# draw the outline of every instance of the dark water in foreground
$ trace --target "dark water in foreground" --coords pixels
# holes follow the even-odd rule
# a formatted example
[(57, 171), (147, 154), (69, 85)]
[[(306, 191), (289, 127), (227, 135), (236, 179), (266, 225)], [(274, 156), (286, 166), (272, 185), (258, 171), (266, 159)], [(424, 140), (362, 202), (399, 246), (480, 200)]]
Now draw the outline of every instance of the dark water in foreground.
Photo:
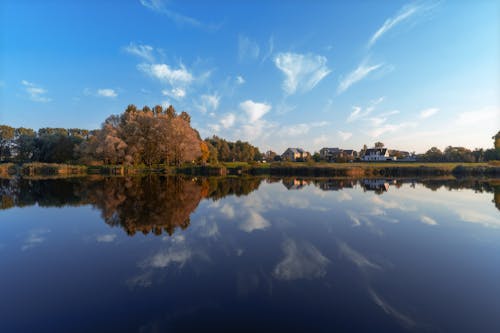
[(78, 180), (0, 180), (0, 332), (250, 332), (500, 332), (500, 182), (430, 180), (421, 182), (385, 180), (369, 181), (241, 178), (221, 179), (147, 178), (89, 178)]

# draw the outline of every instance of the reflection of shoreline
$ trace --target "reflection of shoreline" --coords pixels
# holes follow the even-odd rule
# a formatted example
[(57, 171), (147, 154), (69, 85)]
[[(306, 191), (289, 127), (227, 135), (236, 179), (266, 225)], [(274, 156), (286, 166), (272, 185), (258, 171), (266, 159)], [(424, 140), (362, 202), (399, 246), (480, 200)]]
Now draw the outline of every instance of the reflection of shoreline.
[(288, 190), (300, 190), (312, 184), (324, 191), (337, 191), (346, 188), (352, 188), (358, 185), (365, 191), (373, 191), (377, 194), (382, 194), (392, 187), (398, 188), (405, 184), (413, 186), (418, 183), (434, 191), (442, 187), (449, 189), (472, 189), (477, 192), (494, 192), (493, 202), (500, 211), (500, 184), (498, 180), (489, 181), (477, 179), (373, 179), (357, 180), (349, 179), (274, 177), (270, 178), (254, 177), (173, 177), (152, 176), (138, 177), (112, 177), (93, 176), (82, 178), (33, 180), (20, 178), (0, 179), (0, 209), (37, 205), (41, 207), (56, 207), (90, 205), (98, 209), (107, 225), (122, 227), (131, 236), (138, 232), (160, 234), (164, 232), (171, 234), (178, 228), (184, 229), (189, 226), (191, 213), (197, 208), (201, 200), (205, 198), (216, 200), (232, 195), (247, 195), (258, 188), (261, 182), (266, 179), (268, 183), (281, 182)]
[(118, 226), (124, 229), (130, 236), (140, 232), (146, 234), (153, 233), (157, 235), (167, 232), (170, 236), (177, 228), (185, 229), (189, 226), (191, 213), (195, 210), (203, 198), (219, 199), (229, 195), (246, 195), (257, 189), (263, 179), (250, 177), (218, 178), (164, 177), (157, 176), (137, 177), (105, 177), (96, 176), (78, 179), (29, 180), (17, 178), (0, 180), (0, 187), (1, 209), (37, 205), (41, 207), (54, 207), (91, 205), (99, 210), (104, 221), (111, 226)]

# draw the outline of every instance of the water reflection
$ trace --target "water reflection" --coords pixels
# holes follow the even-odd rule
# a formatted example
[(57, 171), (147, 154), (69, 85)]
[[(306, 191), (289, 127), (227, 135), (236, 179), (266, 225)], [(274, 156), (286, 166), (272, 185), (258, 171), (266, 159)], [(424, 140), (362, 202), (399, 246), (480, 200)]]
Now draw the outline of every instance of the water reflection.
[(54, 179), (46, 180), (4, 179), (0, 180), (0, 195), (3, 209), (36, 205), (43, 207), (53, 207), (91, 205), (100, 211), (103, 219), (109, 225), (122, 227), (130, 236), (139, 232), (146, 234), (152, 233), (158, 235), (165, 232), (171, 235), (176, 228), (185, 229), (190, 225), (190, 215), (197, 207), (203, 198), (219, 199), (229, 195), (246, 195), (258, 188), (262, 179), (256, 178), (198, 178), (149, 176), (145, 177), (92, 177), (80, 179)]
[[(66, 331), (77, 332), (100, 331), (136, 332), (249, 331), (293, 332), (374, 331), (380, 332), (498, 331), (499, 286), (498, 271), (500, 228), (497, 211), (490, 202), (492, 196), (498, 209), (498, 182), (475, 179), (400, 179), (266, 178), (250, 177), (206, 178), (149, 176), (43, 180), (14, 179), (0, 180), (0, 193), (3, 205), (0, 217), (0, 261), (4, 270), (0, 278), (0, 331)], [(41, 326), (32, 328), (37, 319)], [(80, 314), (95, 314), (89, 318)]]
[[(359, 185), (364, 191), (371, 191), (380, 195), (388, 191), (391, 186), (398, 188), (407, 183), (413, 188), (417, 182), (434, 191), (443, 188), (450, 190), (471, 189), (479, 193), (494, 193), (493, 202), (500, 211), (500, 180), (460, 179), (367, 179), (357, 180), (351, 179), (266, 178), (253, 177), (207, 178), (171, 177), (147, 176), (149, 177), (92, 177), (73, 179), (34, 180), (17, 178), (1, 179), (0, 184), (1, 209), (37, 205), (43, 207), (55, 207), (89, 205), (99, 210), (105, 222), (112, 226), (121, 226), (130, 236), (138, 233), (159, 235), (165, 232), (171, 235), (176, 228), (185, 229), (190, 225), (190, 216), (196, 209), (202, 199), (207, 198), (216, 201), (229, 195), (245, 196), (258, 189), (262, 181), (269, 183), (280, 182), (289, 190), (301, 190), (312, 184), (322, 191), (339, 191), (343, 189), (351, 189)], [(249, 209), (244, 221), (241, 225), (241, 229), (248, 232), (269, 227), (269, 222), (260, 214), (258, 209)], [(383, 215), (382, 209), (398, 208), (407, 211), (413, 211), (413, 207), (406, 207), (394, 201), (389, 202), (377, 197), (371, 199), (375, 205), (370, 215)], [(469, 211), (460, 211), (461, 220), (486, 220), (480, 213), (473, 214)], [(233, 207), (226, 203), (219, 210), (229, 218), (234, 218), (236, 214)], [(364, 217), (349, 210), (348, 215), (354, 225), (360, 225)], [(430, 225), (437, 225), (436, 221), (429, 216), (421, 215), (421, 222)], [(336, 201), (346, 201), (353, 199), (347, 191), (342, 191)], [(291, 202), (292, 198), (287, 198), (289, 205), (296, 206), (309, 207), (308, 201)], [(104, 242), (111, 236), (100, 239)]]

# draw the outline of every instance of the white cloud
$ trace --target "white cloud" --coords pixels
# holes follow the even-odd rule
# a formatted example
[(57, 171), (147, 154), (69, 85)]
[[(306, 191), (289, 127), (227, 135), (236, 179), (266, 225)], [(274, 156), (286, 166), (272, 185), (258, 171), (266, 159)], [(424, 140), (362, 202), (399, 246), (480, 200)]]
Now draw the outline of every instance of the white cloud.
[(320, 122), (304, 123), (283, 125), (279, 131), (276, 133), (280, 136), (288, 137), (293, 136), (299, 136), (307, 134), (313, 128), (317, 128), (327, 126), (329, 123), (325, 121)]
[(261, 118), (272, 109), (271, 104), (255, 102), (251, 100), (247, 100), (241, 103), (240, 104), (240, 109), (244, 111), (247, 115), (250, 122), (255, 122)]
[(186, 262), (192, 258), (193, 254), (188, 248), (180, 247), (172, 247), (165, 250), (161, 251), (157, 253), (143, 262), (141, 266), (144, 268), (150, 267), (153, 268), (166, 268), (171, 264), (175, 263), (182, 267)]
[(488, 227), (499, 228), (500, 226), (500, 220), (497, 218), (485, 213), (474, 210), (461, 208), (457, 209), (457, 213), (461, 220), (465, 222), (478, 223), (484, 226)]
[(97, 91), (97, 95), (103, 97), (114, 98), (118, 96), (115, 90), (107, 88), (103, 88), (105, 89), (98, 89)]
[(388, 18), (384, 23), (373, 35), (370, 39), (367, 46), (370, 47), (374, 45), (381, 37), (394, 27), (402, 22), (406, 21), (417, 14), (421, 14), (430, 10), (434, 8), (439, 2), (428, 2), (418, 4), (416, 3), (408, 4), (402, 7), (398, 13), (393, 17)]
[(182, 63), (179, 68), (175, 69), (166, 64), (146, 64), (145, 63), (137, 65), (137, 69), (147, 74), (164, 82), (168, 83), (174, 87), (185, 86), (189, 85), (194, 79), (193, 75), (189, 72)]
[(326, 275), (326, 268), (330, 261), (315, 247), (311, 244), (307, 243), (298, 243), (290, 239), (286, 239), (282, 245), (282, 247), (285, 257), (276, 266), (273, 271), (273, 276), (278, 279), (283, 280), (314, 279), (320, 278)]
[(183, 88), (177, 87), (169, 90), (165, 89), (166, 90), (162, 90), (162, 94), (166, 96), (168, 96), (177, 100), (183, 99), (186, 95), (186, 90)]
[(237, 76), (236, 79), (236, 83), (240, 85), (244, 84), (246, 82), (244, 78), (241, 76)]
[(227, 203), (220, 208), (220, 212), (226, 216), (227, 218), (232, 219), (235, 217), (235, 212), (233, 206)]
[(298, 91), (302, 92), (306, 92), (312, 89), (324, 78), (331, 72), (326, 65), (328, 59), (324, 56), (309, 54), (285, 53), (280, 53), (275, 57), (274, 62), (277, 68), (282, 71), (285, 76), (282, 88), (287, 94), (292, 95)]
[(257, 59), (259, 56), (260, 50), (259, 46), (256, 42), (245, 36), (241, 35), (240, 35), (238, 39), (238, 54), (240, 62), (243, 62)]
[(421, 119), (425, 119), (430, 117), (436, 114), (439, 110), (438, 108), (426, 108), (428, 109), (421, 110), (419, 114), (419, 118)]
[(383, 66), (383, 62), (375, 65), (367, 65), (364, 60), (355, 70), (350, 73), (344, 78), (341, 81), (337, 89), (337, 93), (340, 94), (347, 90), (349, 87), (365, 78), (367, 76), (372, 72), (378, 69)]
[(219, 107), (220, 97), (216, 93), (211, 95), (209, 94), (204, 94), (200, 97), (200, 101), (199, 103), (195, 105), (198, 110), (203, 113), (211, 112), (215, 111)]
[(46, 103), (51, 101), (52, 99), (45, 96), (48, 91), (46, 89), (42, 88), (31, 82), (25, 81), (27, 80), (22, 80), (21, 82), (23, 86), (25, 86), (26, 91), (29, 95), (29, 97), (32, 101)]
[(352, 137), (352, 133), (348, 132), (338, 131), (338, 134), (342, 141), (346, 141)]
[(146, 45), (136, 44), (132, 42), (128, 45), (129, 46), (124, 47), (124, 50), (129, 53), (133, 55), (137, 56), (147, 61), (152, 63), (154, 62), (154, 58), (153, 53), (154, 49), (152, 46)]
[(438, 224), (435, 220), (430, 217), (423, 215), (420, 217), (420, 221), (425, 224), (430, 225), (436, 225)]
[(246, 220), (240, 225), (240, 229), (248, 233), (249, 233), (255, 230), (263, 230), (267, 228), (271, 225), (261, 214), (255, 211), (250, 211), (248, 216)]
[(228, 128), (232, 127), (235, 123), (236, 118), (234, 114), (230, 113), (228, 113), (221, 118), (220, 123), (222, 126), (222, 127), (227, 129)]
[(115, 239), (117, 235), (115, 234), (102, 234), (104, 235), (99, 235), (96, 237), (96, 241), (98, 242), (102, 242), (106, 243), (113, 242)]

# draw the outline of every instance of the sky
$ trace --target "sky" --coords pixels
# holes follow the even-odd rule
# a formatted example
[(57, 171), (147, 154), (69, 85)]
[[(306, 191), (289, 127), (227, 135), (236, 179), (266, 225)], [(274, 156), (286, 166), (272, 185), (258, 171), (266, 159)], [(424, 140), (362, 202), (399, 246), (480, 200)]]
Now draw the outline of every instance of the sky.
[(224, 0), (204, 1), (186, 0), (45, 1), (5, 0), (0, 5), (0, 123), (16, 127), (55, 127), (96, 129), (109, 115), (122, 113), (130, 103), (139, 106), (172, 105), (179, 111), (187, 111), (203, 138), (216, 135), (232, 140), (244, 140), (258, 146), (261, 151), (273, 150), (281, 154), (287, 147), (301, 147), (313, 152), (325, 146), (359, 150), (365, 143), (369, 147), (379, 140), (392, 149), (423, 152), (433, 146), (444, 149), (447, 145), (489, 148), (493, 145), (492, 137), (500, 128), (500, 3), (496, 1), (388, 1)]

